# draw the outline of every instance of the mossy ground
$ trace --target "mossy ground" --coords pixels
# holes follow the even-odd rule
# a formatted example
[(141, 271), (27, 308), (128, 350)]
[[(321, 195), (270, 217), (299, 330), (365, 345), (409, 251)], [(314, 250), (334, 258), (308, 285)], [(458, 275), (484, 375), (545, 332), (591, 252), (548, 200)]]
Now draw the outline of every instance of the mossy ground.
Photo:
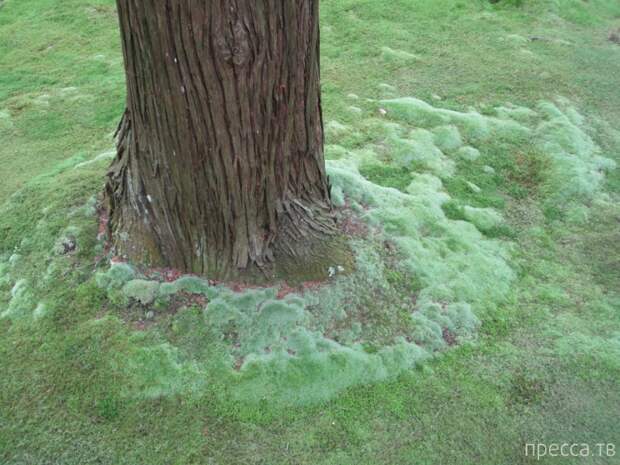
[[(8, 0), (0, 4), (0, 152), (4, 173), (0, 196), (0, 459), (4, 463), (130, 463), (305, 463), (312, 464), (535, 463), (523, 455), (525, 442), (618, 443), (617, 411), (620, 404), (620, 324), (618, 211), (620, 140), (616, 123), (620, 118), (620, 48), (606, 38), (620, 23), (620, 5), (606, 0), (503, 1), (494, 6), (482, 1), (327, 0), (322, 3), (323, 85), (329, 163), (336, 201), (367, 221), (370, 236), (354, 246), (358, 273), (333, 277), (333, 286), (277, 300), (277, 288), (238, 293), (191, 278), (160, 285), (122, 265), (110, 268), (97, 241), (96, 201), (110, 156), (111, 134), (123, 109), (124, 85), (113, 0)], [(564, 462), (613, 463), (613, 458), (591, 457)]]

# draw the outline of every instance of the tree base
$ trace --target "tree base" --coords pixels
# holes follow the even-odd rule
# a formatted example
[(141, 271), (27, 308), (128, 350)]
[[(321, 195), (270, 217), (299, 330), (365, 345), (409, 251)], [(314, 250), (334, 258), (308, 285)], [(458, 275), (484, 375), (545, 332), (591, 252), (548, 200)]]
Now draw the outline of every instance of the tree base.
[[(274, 248), (272, 261), (261, 266), (254, 263), (244, 269), (222, 268), (215, 268), (205, 271), (201, 269), (179, 270), (188, 273), (202, 275), (209, 279), (222, 282), (233, 282), (251, 285), (263, 285), (284, 282), (291, 286), (296, 286), (306, 282), (324, 281), (337, 274), (350, 274), (354, 269), (354, 256), (347, 239), (341, 232), (321, 238), (313, 237), (296, 241), (292, 247), (287, 247), (282, 243), (277, 244)], [(115, 255), (140, 267), (149, 268), (176, 268), (163, 258), (156, 243), (148, 232), (138, 224), (125, 224), (124, 230), (132, 232), (123, 232), (109, 239)]]

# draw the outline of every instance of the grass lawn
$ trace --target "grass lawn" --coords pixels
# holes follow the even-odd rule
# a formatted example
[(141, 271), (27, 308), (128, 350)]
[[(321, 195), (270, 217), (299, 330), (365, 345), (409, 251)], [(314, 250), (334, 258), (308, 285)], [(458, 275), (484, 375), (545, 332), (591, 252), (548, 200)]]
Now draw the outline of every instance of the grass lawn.
[[(202, 321), (220, 307), (241, 316), (225, 321), (251, 341), (261, 331), (260, 320), (242, 324), (244, 302), (230, 294), (205, 292), (205, 299), (172, 311), (169, 300), (144, 297), (116, 284), (97, 238), (96, 204), (114, 148), (112, 136), (124, 108), (124, 75), (115, 6), (113, 0), (0, 0), (0, 464), (291, 464), (376, 465), (435, 464), (620, 463), (620, 418), (620, 172), (620, 46), (607, 38), (620, 27), (620, 3), (613, 0), (535, 0), (488, 2), (480, 0), (329, 0), (321, 1), (323, 102), (327, 132), (326, 151), (335, 198), (354, 205), (396, 250), (387, 259), (360, 245), (359, 277), (334, 281), (354, 302), (349, 309), (333, 292), (287, 302), (286, 311), (302, 314), (294, 327), (322, 357), (309, 354), (287, 361), (235, 344), (224, 326)], [(526, 443), (556, 444), (588, 444), (588, 457), (526, 456)], [(436, 339), (436, 312), (455, 311)], [(378, 300), (365, 291), (369, 282), (382, 292)], [(254, 309), (270, 297), (249, 296)], [(230, 366), (252, 359), (247, 369), (233, 370)], [(69, 240), (78, 244), (75, 252), (63, 253)]]

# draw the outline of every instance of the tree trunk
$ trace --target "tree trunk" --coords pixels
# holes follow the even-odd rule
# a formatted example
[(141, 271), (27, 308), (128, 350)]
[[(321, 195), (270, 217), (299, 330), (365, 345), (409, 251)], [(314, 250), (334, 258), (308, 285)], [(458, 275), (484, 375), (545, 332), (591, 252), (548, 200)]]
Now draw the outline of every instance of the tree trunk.
[(320, 98), (318, 0), (117, 0), (127, 79), (127, 109), (118, 129), (118, 154), (108, 174), (109, 230), (116, 253), (151, 266), (166, 266), (220, 278), (229, 278), (260, 270), (270, 275), (297, 265), (310, 268), (323, 262), (320, 256), (328, 252), (325, 239), (334, 237), (335, 226), (323, 153), (323, 128)]

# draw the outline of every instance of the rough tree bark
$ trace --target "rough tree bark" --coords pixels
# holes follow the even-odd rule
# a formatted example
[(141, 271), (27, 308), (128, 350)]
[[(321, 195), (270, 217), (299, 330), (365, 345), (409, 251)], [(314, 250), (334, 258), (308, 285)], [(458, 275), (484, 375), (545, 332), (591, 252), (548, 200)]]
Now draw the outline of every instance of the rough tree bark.
[(318, 0), (117, 0), (127, 79), (127, 109), (118, 128), (118, 154), (109, 171), (106, 190), (109, 208), (109, 231), (116, 253), (152, 266), (165, 266), (227, 279), (260, 269), (269, 275), (291, 271), (292, 267), (323, 267), (335, 229), (323, 153), (323, 131), (319, 79), (319, 51)]

